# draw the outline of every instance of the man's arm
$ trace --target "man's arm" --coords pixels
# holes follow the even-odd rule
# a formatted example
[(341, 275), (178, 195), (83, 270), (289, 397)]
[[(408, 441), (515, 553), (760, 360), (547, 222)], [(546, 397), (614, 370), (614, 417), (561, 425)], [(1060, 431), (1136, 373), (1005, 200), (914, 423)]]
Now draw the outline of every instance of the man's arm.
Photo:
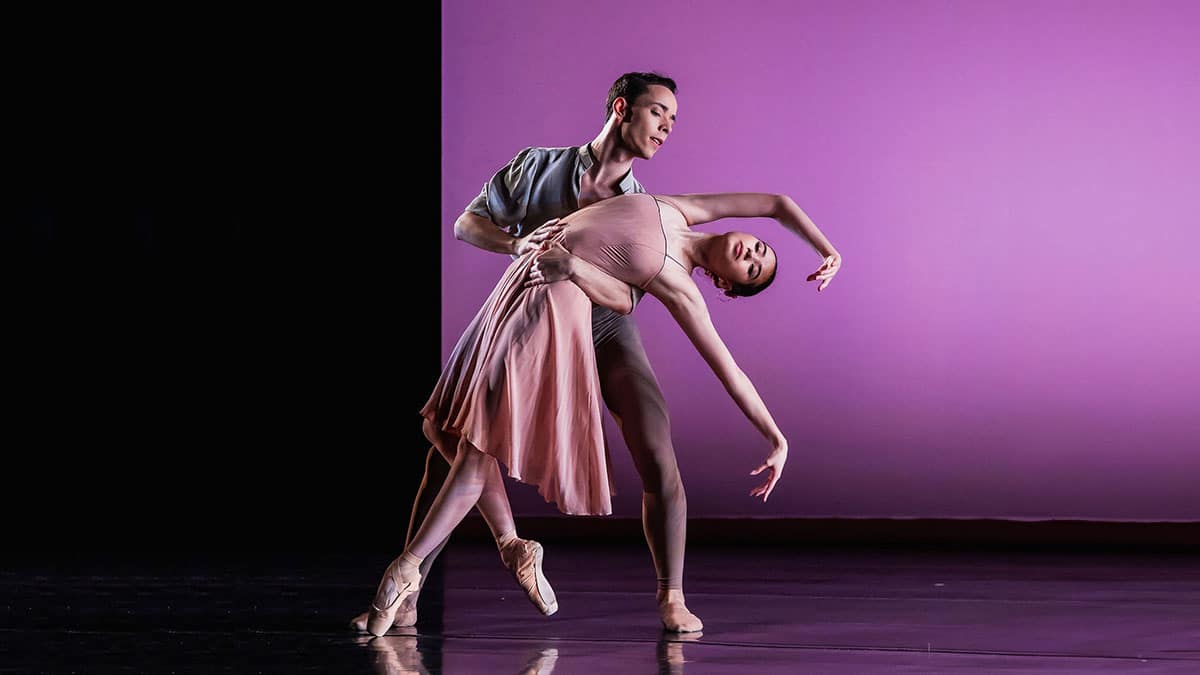
[(468, 211), (464, 211), (455, 222), (454, 227), (455, 238), (487, 251), (515, 255), (518, 239), (499, 227), (489, 219)]
[[(521, 151), (487, 181), (480, 192), (466, 207), (454, 224), (455, 238), (484, 250), (512, 255), (521, 255), (519, 239), (511, 234), (525, 220), (537, 177), (544, 163), (545, 154), (540, 148), (528, 147)], [(527, 224), (530, 228), (536, 224)]]
[(464, 241), (484, 250), (516, 256), (520, 256), (537, 249), (557, 235), (562, 231), (563, 226), (557, 225), (558, 219), (553, 219), (524, 237), (514, 237), (489, 219), (467, 211), (455, 221), (454, 231), (456, 239)]

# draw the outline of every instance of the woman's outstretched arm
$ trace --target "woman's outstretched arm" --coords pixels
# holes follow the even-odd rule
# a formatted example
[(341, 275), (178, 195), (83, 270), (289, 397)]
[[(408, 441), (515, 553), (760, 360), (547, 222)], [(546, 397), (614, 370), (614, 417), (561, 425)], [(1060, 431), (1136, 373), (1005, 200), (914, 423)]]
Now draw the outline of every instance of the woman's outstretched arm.
[(665, 285), (651, 290), (664, 304), (744, 414), (764, 436), (772, 448), (768, 458), (752, 472), (752, 476), (768, 470), (767, 481), (750, 492), (752, 496), (762, 496), (765, 501), (778, 481), (787, 458), (788, 443), (750, 379), (739, 367), (712, 323), (707, 307), (699, 290), (688, 279), (690, 287), (676, 284), (664, 291)]

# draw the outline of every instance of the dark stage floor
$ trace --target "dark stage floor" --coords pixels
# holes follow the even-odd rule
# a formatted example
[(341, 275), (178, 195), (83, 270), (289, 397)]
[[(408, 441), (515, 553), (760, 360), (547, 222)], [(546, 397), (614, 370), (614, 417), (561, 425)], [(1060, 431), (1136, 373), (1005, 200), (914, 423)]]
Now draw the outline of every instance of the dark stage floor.
[(494, 550), (468, 542), (453, 542), (444, 555), (444, 594), (426, 588), (419, 627), (373, 640), (351, 633), (345, 623), (368, 603), (389, 556), (319, 555), (98, 556), (52, 561), (46, 554), (9, 556), (0, 579), (0, 673), (266, 673), (289, 672), (386, 673), (776, 673), (953, 672), (1200, 673), (1200, 558), (1194, 555), (1097, 553), (735, 549), (695, 545), (688, 554), (688, 604), (707, 624), (701, 635), (664, 635), (654, 612), (654, 578), (645, 548), (641, 544), (590, 546), (548, 543), (545, 570), (557, 589), (561, 610), (551, 618), (539, 616), (501, 567)]

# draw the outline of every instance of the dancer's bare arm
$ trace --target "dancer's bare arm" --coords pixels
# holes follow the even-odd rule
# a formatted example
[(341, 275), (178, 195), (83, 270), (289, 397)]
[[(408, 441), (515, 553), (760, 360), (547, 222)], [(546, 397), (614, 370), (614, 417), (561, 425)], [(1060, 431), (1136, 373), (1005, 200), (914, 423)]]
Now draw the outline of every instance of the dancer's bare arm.
[(488, 251), (519, 256), (536, 249), (561, 231), (561, 227), (556, 225), (547, 225), (535, 230), (525, 237), (515, 237), (489, 219), (465, 210), (455, 222), (454, 231), (456, 239), (463, 241)]
[(712, 323), (706, 304), (699, 290), (688, 277), (671, 275), (669, 279), (661, 275), (648, 290), (661, 300), (744, 414), (764, 436), (772, 448), (768, 458), (751, 473), (755, 475), (765, 470), (769, 471), (767, 481), (750, 492), (752, 496), (762, 496), (765, 501), (775, 487), (787, 458), (788, 443), (750, 379), (739, 367)]
[(572, 254), (557, 241), (543, 244), (531, 269), (526, 283), (527, 287), (559, 281), (568, 280), (576, 284), (594, 304), (600, 305), (622, 314), (630, 314), (635, 305), (633, 288), (584, 259)]
[(787, 195), (763, 193), (699, 193), (670, 196), (678, 205), (689, 225), (696, 225), (730, 217), (770, 217), (808, 242), (823, 259), (822, 265), (808, 277), (809, 281), (820, 281), (818, 291), (823, 290), (840, 269), (842, 260), (839, 253), (806, 213)]

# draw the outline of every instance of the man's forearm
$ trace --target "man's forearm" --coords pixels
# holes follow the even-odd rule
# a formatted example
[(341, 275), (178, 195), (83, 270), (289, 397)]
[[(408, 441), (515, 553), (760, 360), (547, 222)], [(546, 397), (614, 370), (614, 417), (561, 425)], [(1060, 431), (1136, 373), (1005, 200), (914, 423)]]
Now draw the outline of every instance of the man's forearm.
[(469, 212), (464, 212), (456, 221), (454, 225), (455, 238), (482, 249), (494, 252), (512, 255), (515, 251), (517, 239), (488, 219)]

